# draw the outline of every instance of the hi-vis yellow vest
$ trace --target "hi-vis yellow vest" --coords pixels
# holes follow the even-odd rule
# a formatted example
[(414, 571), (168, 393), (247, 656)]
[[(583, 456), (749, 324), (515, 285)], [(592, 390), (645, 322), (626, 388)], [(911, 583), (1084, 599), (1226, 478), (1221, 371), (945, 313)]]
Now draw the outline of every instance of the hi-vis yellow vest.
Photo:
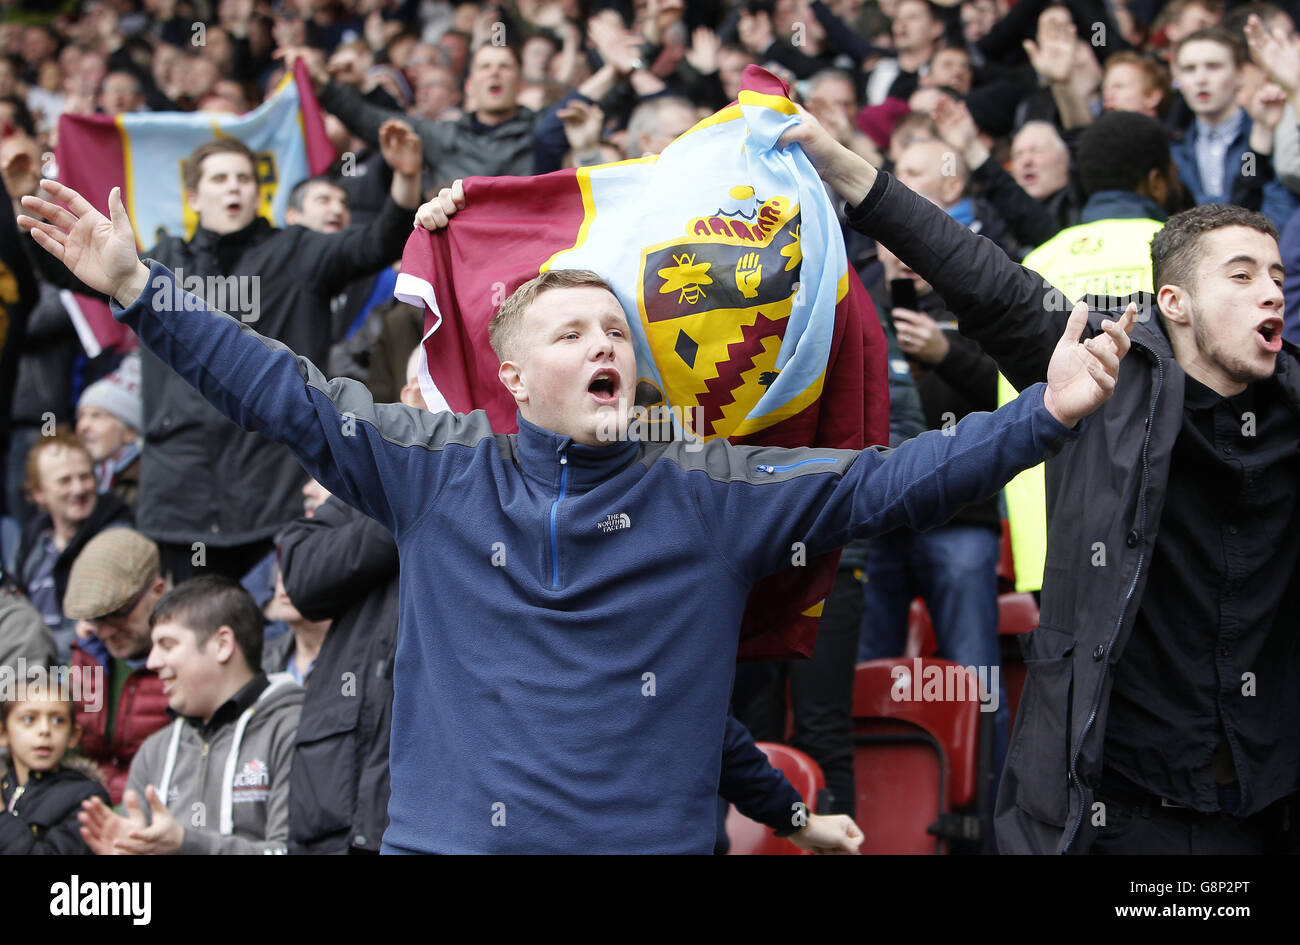
[[(1083, 224), (1064, 230), (1025, 257), (1024, 265), (1040, 274), (1074, 304), (1085, 295), (1125, 296), (1139, 291), (1154, 292), (1149, 242), (1164, 224), (1151, 219), (1112, 219)], [(1005, 488), (1017, 590), (1023, 592), (1041, 589), (1046, 549), (1046, 509), (1044, 465), (1039, 465), (1016, 476)], [(999, 406), (1015, 398), (1018, 392), (999, 374)]]

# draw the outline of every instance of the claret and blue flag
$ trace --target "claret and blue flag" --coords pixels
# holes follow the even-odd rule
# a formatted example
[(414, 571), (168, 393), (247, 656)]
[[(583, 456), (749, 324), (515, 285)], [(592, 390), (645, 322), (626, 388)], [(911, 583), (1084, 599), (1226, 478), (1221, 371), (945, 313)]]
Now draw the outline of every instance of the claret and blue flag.
[[(81, 193), (106, 216), (111, 188), (120, 187), (141, 250), (149, 250), (163, 235), (193, 236), (198, 217), (188, 202), (184, 185), (184, 162), (198, 146), (217, 137), (234, 137), (243, 141), (256, 156), (260, 195), (259, 213), (276, 226), (283, 226), (290, 191), (302, 178), (325, 172), (336, 156), (324, 129), (323, 119), (302, 63), (294, 74), (286, 75), (273, 94), (258, 108), (242, 115), (195, 112), (137, 112), (115, 116), (62, 114), (55, 157), (58, 180)], [(68, 293), (64, 300), (88, 355), (94, 356), (103, 348), (124, 347), (128, 333), (112, 319), (104, 302)]]
[(219, 136), (241, 139), (256, 156), (261, 200), (260, 215), (282, 227), (290, 190), (303, 178), (325, 172), (336, 156), (324, 130), (323, 118), (301, 63), (294, 74), (287, 74), (275, 91), (261, 106), (242, 115), (202, 112), (135, 112), (113, 117), (101, 115), (61, 115), (56, 159), (59, 180), (81, 193), (105, 215), (108, 211), (108, 194), (113, 186), (122, 186), (125, 205), (135, 227), (138, 246), (148, 250), (163, 234), (192, 236), (198, 217), (187, 201), (184, 184), (184, 160), (199, 146)]
[[(610, 283), (630, 320), (638, 364), (637, 404), (702, 438), (725, 437), (738, 444), (856, 448), (888, 441), (888, 398), (883, 331), (856, 274), (849, 265), (835, 210), (814, 168), (800, 148), (777, 149), (780, 134), (799, 119), (782, 81), (752, 65), (745, 74), (738, 102), (699, 122), (656, 157), (554, 172), (540, 177), (468, 178), (464, 183), (466, 206), (450, 228), (434, 233), (416, 229), (407, 243), (396, 293), (427, 311), (422, 378), (428, 403), (461, 412), (484, 409), (499, 433), (516, 430), (516, 405), (497, 377), (498, 362), (488, 343), (488, 323), (499, 304), (520, 284), (549, 269), (593, 269)], [(838, 554), (805, 560), (792, 548), (792, 566), (755, 587), (742, 631), (742, 656), (753, 659), (811, 654), (817, 620), (834, 579)]]

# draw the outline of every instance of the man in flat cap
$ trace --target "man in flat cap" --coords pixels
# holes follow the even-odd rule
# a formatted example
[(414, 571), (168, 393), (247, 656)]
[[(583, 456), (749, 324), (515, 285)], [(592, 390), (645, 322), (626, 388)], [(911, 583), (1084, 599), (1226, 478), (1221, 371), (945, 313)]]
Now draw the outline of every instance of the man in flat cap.
[(117, 528), (99, 534), (87, 544), (72, 565), (63, 605), (66, 616), (77, 619), (77, 639), (72, 652), (72, 665), (83, 682), (76, 715), (83, 731), (81, 751), (104, 771), (113, 805), (120, 803), (132, 759), (145, 738), (168, 723), (167, 698), (157, 674), (145, 667), (151, 645), (149, 614), (168, 586), (159, 573), (159, 552), (156, 544), (131, 528)]

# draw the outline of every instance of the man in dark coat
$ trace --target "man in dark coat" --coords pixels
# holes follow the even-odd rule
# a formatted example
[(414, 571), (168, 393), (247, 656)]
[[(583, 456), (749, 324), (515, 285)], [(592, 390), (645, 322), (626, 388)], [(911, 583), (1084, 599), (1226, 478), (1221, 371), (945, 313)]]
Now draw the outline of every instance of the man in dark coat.
[[(331, 342), (329, 300), (353, 280), (374, 273), (400, 257), (420, 195), (421, 146), (414, 132), (399, 122), (386, 123), (379, 136), (385, 158), (395, 172), (389, 201), (371, 224), (332, 235), (297, 226), (277, 230), (258, 214), (258, 187), (255, 158), (237, 139), (221, 138), (203, 145), (188, 160), (186, 185), (200, 224), (192, 238), (166, 237), (147, 254), (185, 276), (211, 303), (215, 294), (260, 332), (316, 359), (326, 358)], [(273, 533), (298, 513), (302, 473), (287, 448), (232, 426), (150, 353), (142, 353), (144, 432), (138, 518), (140, 530), (159, 543), (165, 571), (177, 582), (208, 568), (238, 579), (269, 550)]]
[[(1078, 437), (1047, 463), (1048, 539), (1040, 627), (1024, 640), (1028, 679), (996, 810), (997, 839), (1002, 852), (1295, 852), (1300, 846), (1300, 697), (1292, 683), (1300, 669), (1296, 616), (1300, 609), (1300, 505), (1293, 485), (1300, 473), (1300, 350), (1282, 340), (1283, 277), (1276, 232), (1266, 217), (1238, 207), (1206, 205), (1173, 217), (1151, 242), (1156, 299), (1090, 300), (1093, 333), (1137, 302), (1145, 306), (1113, 397)], [(1018, 388), (1043, 379), (1070, 305), (1045, 281), (837, 144), (807, 117), (786, 139), (800, 141), (825, 178), (854, 206), (849, 222), (885, 243), (944, 297), (960, 324)]]
[(313, 666), (313, 683), (307, 688), (294, 751), (290, 795), (290, 853), (377, 853), (386, 823), (389, 792), (388, 764), (398, 609), (398, 552), (393, 536), (385, 527), (333, 497), (316, 508), (313, 514), (290, 523), (278, 537), (285, 590), (301, 614), (309, 620), (334, 619)]

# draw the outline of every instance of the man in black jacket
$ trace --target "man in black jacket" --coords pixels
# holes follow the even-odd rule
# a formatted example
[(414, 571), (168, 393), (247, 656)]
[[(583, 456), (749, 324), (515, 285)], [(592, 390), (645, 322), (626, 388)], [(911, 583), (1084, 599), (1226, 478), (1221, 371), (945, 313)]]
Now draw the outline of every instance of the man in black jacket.
[(295, 745), (290, 787), (289, 844), (291, 853), (378, 853), (387, 818), (389, 791), (388, 763), (398, 608), (398, 548), (389, 530), (332, 496), (307, 516), (288, 524), (278, 537), (284, 587), (300, 613), (309, 620), (334, 619), (313, 665), (311, 686), (307, 687)]
[[(1300, 506), (1293, 485), (1300, 472), (1300, 354), (1282, 339), (1282, 269), (1273, 226), (1258, 213), (1211, 204), (1174, 216), (1152, 242), (1157, 309), (1136, 325), (1116, 393), (1081, 435), (1047, 464), (1049, 531), (1040, 627), (1025, 639), (1028, 680), (997, 806), (997, 838), (1003, 852), (1267, 852), (1300, 850), (1300, 695), (1292, 683), (1300, 669), (1296, 616), (1300, 609)], [(1042, 379), (1069, 305), (1035, 273), (1022, 267), (835, 143), (806, 117), (785, 139), (801, 142), (825, 178), (855, 207), (850, 222), (890, 247), (940, 292), (972, 336), (1017, 387)], [(1091, 331), (1120, 310), (1122, 303), (1090, 314)]]
[[(187, 162), (187, 195), (200, 223), (192, 238), (166, 237), (146, 255), (179, 272), (212, 303), (214, 292), (227, 296), (225, 303), (264, 334), (313, 359), (325, 359), (331, 342), (329, 300), (353, 280), (374, 273), (400, 257), (420, 195), (421, 145), (411, 128), (395, 121), (385, 123), (378, 134), (385, 160), (395, 171), (388, 203), (368, 226), (334, 234), (316, 232), (297, 225), (278, 230), (257, 214), (259, 196), (255, 157), (236, 139), (220, 138), (201, 146)], [(275, 530), (298, 514), (302, 471), (286, 448), (231, 425), (151, 353), (142, 353), (144, 437), (138, 517), (140, 530), (160, 543), (164, 569), (177, 582), (208, 569), (237, 579), (269, 551)]]

